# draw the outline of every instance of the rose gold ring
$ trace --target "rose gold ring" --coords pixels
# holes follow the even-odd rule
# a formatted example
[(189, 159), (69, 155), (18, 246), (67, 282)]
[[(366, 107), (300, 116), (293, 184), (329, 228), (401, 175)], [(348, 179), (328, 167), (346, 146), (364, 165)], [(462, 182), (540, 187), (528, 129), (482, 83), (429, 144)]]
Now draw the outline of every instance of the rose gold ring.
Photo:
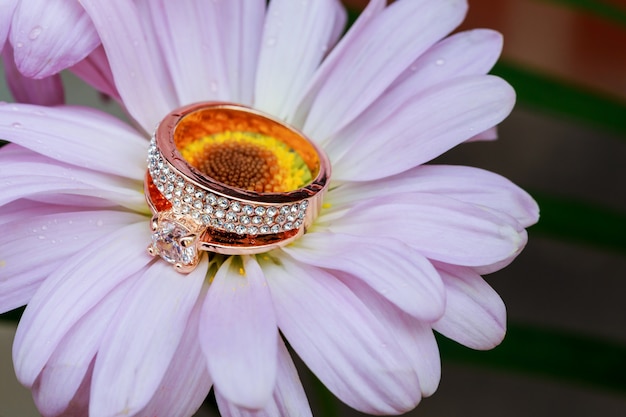
[(148, 169), (144, 184), (146, 199), (152, 211), (152, 242), (148, 249), (153, 256), (159, 255), (181, 272), (190, 272), (198, 264), (202, 251), (231, 255), (260, 253), (288, 244), (302, 235), (318, 214), (330, 175), (330, 164), (325, 154), (304, 135), (286, 124), (256, 110), (236, 104), (213, 102), (202, 102), (177, 109), (165, 117), (158, 126), (151, 140), (148, 158)]

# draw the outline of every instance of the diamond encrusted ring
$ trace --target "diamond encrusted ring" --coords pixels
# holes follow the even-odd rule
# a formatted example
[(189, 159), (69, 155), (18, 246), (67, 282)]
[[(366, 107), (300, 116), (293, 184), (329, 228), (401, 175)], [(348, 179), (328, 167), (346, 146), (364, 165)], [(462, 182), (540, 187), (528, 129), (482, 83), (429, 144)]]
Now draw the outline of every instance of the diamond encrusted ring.
[(153, 256), (158, 255), (181, 272), (189, 272), (195, 268), (203, 251), (225, 254), (256, 254), (285, 245), (301, 236), (319, 212), (330, 175), (330, 164), (326, 155), (304, 135), (286, 124), (256, 110), (236, 104), (217, 102), (203, 102), (190, 105), (173, 111), (162, 120), (151, 139), (148, 157), (148, 169), (144, 184), (146, 199), (152, 211), (152, 242), (148, 249)]

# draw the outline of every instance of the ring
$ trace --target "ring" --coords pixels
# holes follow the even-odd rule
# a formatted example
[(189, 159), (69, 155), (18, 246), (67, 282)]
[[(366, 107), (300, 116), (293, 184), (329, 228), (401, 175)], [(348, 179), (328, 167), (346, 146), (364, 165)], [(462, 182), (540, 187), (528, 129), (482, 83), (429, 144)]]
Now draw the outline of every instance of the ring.
[(144, 187), (146, 200), (153, 214), (151, 223), (152, 241), (147, 251), (154, 256), (159, 256), (183, 273), (191, 272), (198, 264), (202, 251), (231, 255), (256, 254), (286, 245), (301, 236), (317, 216), (321, 208), (323, 195), (328, 186), (330, 175), (330, 164), (327, 155), (302, 133), (282, 122), (251, 108), (236, 104), (216, 102), (201, 102), (177, 109), (166, 116), (157, 127), (150, 143)]

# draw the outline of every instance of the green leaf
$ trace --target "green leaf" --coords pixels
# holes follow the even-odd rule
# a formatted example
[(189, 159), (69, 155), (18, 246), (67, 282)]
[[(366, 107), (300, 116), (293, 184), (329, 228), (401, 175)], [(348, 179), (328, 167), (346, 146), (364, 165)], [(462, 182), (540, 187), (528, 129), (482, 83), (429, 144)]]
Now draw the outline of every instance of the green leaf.
[(536, 73), (504, 61), (500, 61), (494, 68), (492, 73), (501, 77), (508, 81), (516, 90), (519, 104), (528, 106), (556, 114), (569, 116), (579, 121), (585, 122), (598, 127), (605, 128), (626, 136), (626, 104), (613, 98), (601, 96), (565, 82), (556, 78)]
[(513, 371), (588, 386), (626, 393), (626, 347), (617, 343), (562, 331), (521, 325), (510, 325), (504, 342), (496, 348), (486, 352), (474, 351), (438, 335), (438, 339), (443, 361), (454, 361), (509, 372)]
[(533, 196), (537, 201), (541, 209), (541, 217), (539, 223), (531, 228), (532, 233), (539, 233), (560, 239), (575, 242), (626, 252), (626, 213), (575, 200), (563, 198), (543, 193), (531, 192)]

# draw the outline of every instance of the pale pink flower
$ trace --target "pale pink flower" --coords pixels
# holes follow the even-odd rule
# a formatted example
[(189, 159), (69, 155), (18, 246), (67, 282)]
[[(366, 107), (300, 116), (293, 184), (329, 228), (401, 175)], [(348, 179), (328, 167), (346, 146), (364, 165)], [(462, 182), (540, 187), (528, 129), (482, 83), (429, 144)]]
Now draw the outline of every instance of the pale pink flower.
[[(537, 221), (538, 207), (524, 191), (498, 175), (470, 167), (423, 164), (464, 141), (493, 135), (491, 129), (508, 115), (515, 101), (511, 87), (499, 78), (485, 75), (500, 54), (501, 35), (487, 30), (467, 31), (445, 38), (463, 19), (467, 5), (461, 0), (402, 0), (386, 8), (384, 0), (374, 0), (340, 41), (346, 15), (336, 0), (272, 0), (266, 10), (266, 0), (180, 1), (81, 0), (107, 51), (84, 67), (83, 76), (103, 92), (119, 97), (138, 129), (94, 109), (8, 104), (0, 105), (0, 136), (14, 142), (0, 150), (0, 225), (0, 311), (28, 304), (15, 338), (14, 359), (17, 376), (32, 392), (42, 415), (137, 416), (190, 417), (213, 385), (222, 416), (304, 416), (312, 415), (282, 335), (302, 360), (341, 401), (368, 414), (401, 414), (435, 391), (440, 378), (440, 359), (432, 329), (474, 349), (488, 349), (500, 343), (506, 329), (503, 301), (479, 275), (500, 269), (514, 259), (526, 242), (525, 228)], [(164, 115), (183, 104), (207, 100), (231, 101), (253, 106), (298, 127), (326, 150), (333, 164), (333, 180), (320, 217), (302, 238), (282, 249), (255, 256), (209, 258), (188, 276), (177, 273), (166, 263), (145, 254), (150, 239), (149, 212), (142, 191), (148, 136)]]

